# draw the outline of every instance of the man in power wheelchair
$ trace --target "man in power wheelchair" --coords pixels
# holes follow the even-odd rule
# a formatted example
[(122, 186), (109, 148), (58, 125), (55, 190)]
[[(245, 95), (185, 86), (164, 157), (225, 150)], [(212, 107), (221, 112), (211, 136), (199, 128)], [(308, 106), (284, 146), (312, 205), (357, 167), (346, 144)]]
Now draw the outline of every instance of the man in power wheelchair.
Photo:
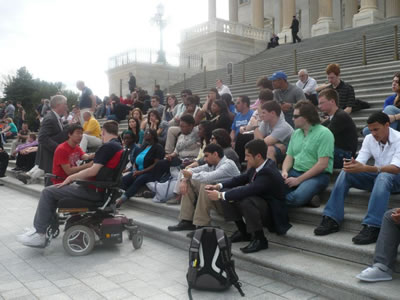
[(27, 246), (43, 248), (49, 244), (52, 238), (56, 237), (59, 232), (59, 224), (65, 224), (63, 243), (64, 248), (70, 255), (85, 255), (91, 252), (96, 241), (95, 233), (102, 242), (117, 243), (122, 243), (122, 233), (126, 228), (129, 232), (129, 236), (135, 248), (140, 248), (142, 241), (142, 235), (139, 228), (134, 222), (123, 215), (117, 214), (115, 210), (115, 201), (120, 195), (119, 190), (121, 176), (129, 155), (128, 150), (123, 150), (118, 138), (118, 123), (114, 121), (108, 121), (103, 124), (102, 133), (103, 144), (95, 154), (93, 163), (91, 167), (69, 176), (60, 184), (47, 187), (42, 191), (34, 219), (34, 228), (17, 237), (18, 241)]

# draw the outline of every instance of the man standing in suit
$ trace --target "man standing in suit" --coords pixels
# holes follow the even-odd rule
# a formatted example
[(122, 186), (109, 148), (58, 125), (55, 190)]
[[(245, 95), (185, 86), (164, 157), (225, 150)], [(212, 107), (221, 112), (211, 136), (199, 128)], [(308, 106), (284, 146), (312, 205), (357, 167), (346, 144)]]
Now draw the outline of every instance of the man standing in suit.
[(293, 18), (292, 23), (290, 29), (291, 27), (292, 37), (293, 43), (300, 42), (301, 42), (301, 40), (298, 36), (297, 34), (299, 30), (299, 22), (296, 17), (297, 16), (293, 16)]
[[(51, 110), (44, 118), (41, 124), (38, 136), (39, 146), (39, 168), (43, 170), (46, 173), (52, 173), (53, 157), (54, 153), (58, 145), (66, 141), (68, 137), (67, 132), (63, 127), (63, 122), (62, 124), (61, 117), (67, 112), (67, 100), (65, 96), (61, 95), (57, 95), (52, 97), (50, 102)], [(45, 182), (45, 186), (51, 185), (50, 179), (46, 178)]]
[(268, 242), (264, 234), (263, 228), (264, 224), (271, 232), (275, 232), (280, 235), (285, 234), (290, 227), (285, 199), (285, 189), (282, 177), (274, 162), (266, 158), (267, 152), (267, 145), (261, 140), (252, 140), (245, 145), (245, 158), (248, 164), (248, 171), (231, 179), (215, 185), (208, 185), (204, 188), (208, 191), (209, 200), (220, 201), (226, 221), (234, 221), (238, 229), (230, 238), (231, 242), (250, 241), (248, 245), (240, 250), (245, 253), (251, 253), (268, 248)]

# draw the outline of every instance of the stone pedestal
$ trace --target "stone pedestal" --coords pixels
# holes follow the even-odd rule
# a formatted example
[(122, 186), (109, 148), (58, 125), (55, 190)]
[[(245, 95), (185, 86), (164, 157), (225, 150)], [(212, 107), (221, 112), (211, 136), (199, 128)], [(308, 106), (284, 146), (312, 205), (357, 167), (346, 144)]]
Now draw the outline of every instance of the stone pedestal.
[(376, 23), (382, 20), (383, 18), (383, 13), (377, 9), (376, 0), (361, 0), (361, 5), (360, 12), (353, 17), (353, 27), (357, 27)]
[(319, 6), (319, 17), (317, 23), (312, 26), (312, 36), (317, 36), (326, 34), (337, 31), (338, 30), (338, 26), (337, 25), (334, 21), (332, 14), (332, 0), (319, 0), (318, 4)]

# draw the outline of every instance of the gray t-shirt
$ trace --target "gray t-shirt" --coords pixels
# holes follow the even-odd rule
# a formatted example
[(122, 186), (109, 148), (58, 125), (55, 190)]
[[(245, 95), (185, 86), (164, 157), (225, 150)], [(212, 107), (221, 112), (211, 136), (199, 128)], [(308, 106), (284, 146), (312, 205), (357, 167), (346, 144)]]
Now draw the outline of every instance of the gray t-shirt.
[(292, 104), (296, 103), (300, 100), (306, 99), (303, 90), (292, 84), (288, 83), (288, 89), (284, 90), (277, 89), (273, 91), (274, 93), (274, 100), (275, 100), (279, 103), (285, 102), (288, 103), (292, 103)]
[(259, 129), (264, 138), (268, 136), (270, 136), (276, 139), (282, 143), (283, 144), (287, 146), (290, 140), (290, 138), (294, 130), (293, 129), (284, 119), (280, 118), (277, 123), (272, 129), (267, 122), (262, 121), (260, 126)]

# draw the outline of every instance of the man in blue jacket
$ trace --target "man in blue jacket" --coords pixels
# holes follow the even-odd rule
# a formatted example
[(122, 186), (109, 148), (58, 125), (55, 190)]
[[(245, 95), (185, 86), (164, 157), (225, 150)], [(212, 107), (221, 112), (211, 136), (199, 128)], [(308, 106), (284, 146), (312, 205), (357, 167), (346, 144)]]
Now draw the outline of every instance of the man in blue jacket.
[(251, 241), (248, 245), (240, 250), (245, 253), (251, 253), (268, 248), (268, 242), (264, 234), (263, 229), (264, 224), (271, 232), (279, 234), (285, 234), (290, 227), (285, 200), (285, 188), (282, 176), (272, 160), (266, 159), (267, 147), (263, 140), (252, 140), (245, 145), (245, 157), (248, 164), (248, 172), (231, 179), (215, 185), (209, 185), (205, 187), (208, 191), (208, 198), (215, 201), (220, 201), (223, 209), (226, 221), (234, 221), (238, 229), (230, 238), (232, 243), (243, 241)]

